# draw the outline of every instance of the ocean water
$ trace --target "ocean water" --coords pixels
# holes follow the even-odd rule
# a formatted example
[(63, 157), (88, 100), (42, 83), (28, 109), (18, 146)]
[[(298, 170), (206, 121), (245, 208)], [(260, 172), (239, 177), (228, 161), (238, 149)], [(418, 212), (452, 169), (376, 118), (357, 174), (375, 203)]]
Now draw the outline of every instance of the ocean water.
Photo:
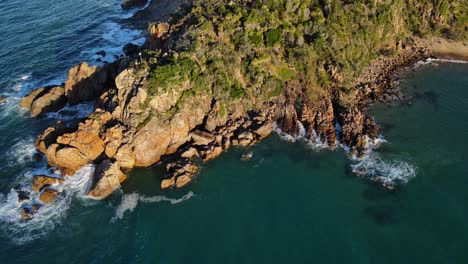
[[(119, 18), (130, 16), (118, 8), (119, 1), (77, 1), (65, 0), (58, 3), (42, 0), (20, 1), (0, 2), (0, 34), (0, 95), (7, 96), (8, 102), (0, 107), (0, 259), (0, 263), (218, 263), (389, 263), (467, 263), (468, 259), (468, 191), (468, 150), (468, 64), (435, 61), (420, 65), (405, 76), (402, 89), (414, 98), (409, 102), (373, 106), (371, 113), (382, 126), (385, 142), (364, 159), (354, 160), (341, 149), (331, 151), (300, 139), (293, 142), (274, 134), (256, 146), (246, 149), (232, 149), (217, 159), (204, 165), (197, 180), (185, 189), (161, 192), (159, 187), (162, 168), (134, 169), (120, 190), (104, 201), (88, 200), (81, 194), (93, 167), (86, 167), (67, 181), (59, 198), (30, 222), (19, 221), (17, 197), (10, 189), (17, 184), (27, 185), (35, 173), (54, 173), (46, 170), (45, 161), (34, 160), (33, 141), (40, 132), (59, 118), (72, 118), (65, 115), (54, 115), (38, 120), (30, 118), (17, 105), (21, 96), (34, 87), (50, 83), (62, 82), (69, 67), (83, 60), (96, 61), (95, 52), (104, 49), (110, 54), (118, 54), (123, 42), (141, 41), (139, 32), (118, 25)], [(390, 191), (370, 179), (377, 176), (402, 183), (396, 190)], [(76, 115), (85, 115), (90, 105), (82, 105), (73, 110)], [(248, 161), (240, 161), (242, 154), (252, 151), (254, 157)], [(358, 177), (353, 171), (363, 174)]]

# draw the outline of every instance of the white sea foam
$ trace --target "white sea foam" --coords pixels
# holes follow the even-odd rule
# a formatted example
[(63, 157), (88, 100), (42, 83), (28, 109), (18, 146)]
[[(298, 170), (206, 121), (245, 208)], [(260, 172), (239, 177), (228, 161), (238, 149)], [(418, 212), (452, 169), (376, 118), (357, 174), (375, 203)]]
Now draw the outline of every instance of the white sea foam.
[(94, 111), (94, 106), (93, 102), (87, 102), (72, 106), (68, 105), (56, 112), (52, 112), (47, 114), (46, 117), (52, 119), (56, 119), (64, 121), (76, 120), (77, 119), (86, 117)]
[(185, 195), (179, 199), (169, 198), (165, 196), (156, 196), (148, 197), (141, 195), (137, 193), (125, 194), (122, 197), (122, 201), (120, 205), (116, 209), (115, 216), (111, 220), (112, 222), (123, 218), (126, 212), (132, 212), (137, 206), (139, 202), (147, 203), (151, 203), (168, 202), (172, 204), (177, 204), (189, 199), (193, 197), (194, 193), (190, 191), (190, 192)]
[(398, 184), (405, 184), (415, 177), (417, 169), (407, 161), (395, 159), (396, 160), (385, 160), (377, 153), (371, 152), (363, 157), (356, 159), (356, 163), (351, 166), (353, 172), (362, 177), (367, 177), (373, 180), (381, 182), (384, 186), (391, 187)]
[(315, 130), (312, 130), (310, 137), (310, 139), (306, 141), (307, 146), (308, 146), (312, 149), (318, 151), (325, 149), (330, 148), (330, 147), (327, 142), (323, 140), (320, 136), (318, 136)]
[(463, 64), (467, 64), (468, 62), (468, 61), (464, 60), (448, 59), (440, 59), (434, 58), (430, 58), (426, 60), (428, 63), (441, 62), (452, 63)]
[(319, 136), (317, 134), (315, 130), (312, 130), (309, 140), (307, 137), (306, 138), (307, 134), (306, 130), (301, 122), (297, 121), (297, 122), (299, 129), (298, 134), (297, 136), (293, 136), (286, 133), (281, 130), (276, 123), (273, 123), (273, 128), (274, 130), (280, 137), (282, 139), (289, 142), (295, 142), (302, 141), (313, 150), (320, 150), (324, 149), (329, 148), (329, 146), (326, 141), (325, 141)]
[[(362, 177), (366, 177), (372, 180), (377, 180), (387, 187), (394, 187), (395, 185), (407, 183), (416, 176), (416, 167), (406, 161), (397, 159), (391, 160), (383, 159), (381, 155), (373, 151), (388, 142), (381, 136), (377, 136), (374, 140), (366, 136), (366, 154), (362, 157), (358, 157), (352, 154), (350, 157), (355, 163), (351, 167), (353, 172)], [(290, 142), (294, 142), (301, 140), (313, 149), (317, 151), (330, 148), (327, 143), (318, 136), (315, 131), (311, 132), (310, 139), (306, 139), (305, 130), (300, 122), (299, 125), (301, 131), (296, 138), (285, 133), (274, 123), (274, 129), (280, 136), (283, 139)], [(339, 142), (339, 135), (341, 132), (341, 127), (338, 123), (334, 126), (337, 132), (337, 142)], [(349, 147), (339, 143), (338, 146), (342, 148), (345, 152), (349, 153)]]
[[(0, 202), (0, 227), (11, 240), (17, 244), (23, 244), (44, 236), (55, 229), (59, 225), (61, 225), (69, 210), (73, 200), (87, 201), (84, 195), (89, 187), (90, 177), (94, 171), (94, 166), (89, 165), (84, 167), (78, 171), (72, 176), (66, 178), (63, 184), (57, 184), (52, 187), (60, 191), (60, 193), (53, 202), (46, 206), (42, 206), (38, 198), (40, 194), (31, 191), (29, 184), (24, 185), (25, 189), (31, 193), (29, 201), (18, 202), (18, 196), (15, 190), (12, 189), (6, 196), (3, 196)], [(33, 218), (28, 221), (22, 220), (20, 212), (23, 207), (30, 207), (35, 204), (39, 204), (41, 207), (37, 213), (35, 213)], [(42, 171), (37, 171), (26, 173), (31, 176), (37, 174), (45, 173), (51, 176), (60, 177), (42, 169)]]
[[(115, 60), (115, 58), (123, 54), (123, 46), (129, 43), (132, 43), (136, 45), (143, 45), (145, 41), (141, 30), (139, 30), (124, 28), (120, 25), (114, 22), (111, 22), (104, 24), (103, 33), (102, 37), (104, 41), (104, 46), (93, 48), (82, 52), (82, 56), (89, 58), (93, 60), (100, 59), (103, 61), (111, 62)], [(95, 53), (102, 50), (104, 50), (107, 54), (103, 57)]]
[(32, 161), (33, 156), (36, 152), (36, 150), (34, 146), (34, 138), (30, 137), (27, 138), (18, 142), (13, 145), (7, 153), (7, 160), (8, 166), (12, 166), (14, 165), (21, 164)]
[(299, 131), (297, 136), (293, 136), (286, 133), (281, 130), (278, 126), (276, 122), (273, 123), (273, 129), (281, 138), (282, 139), (289, 142), (296, 142), (299, 140), (304, 138), (306, 134), (305, 128), (304, 127), (302, 123), (298, 121)]

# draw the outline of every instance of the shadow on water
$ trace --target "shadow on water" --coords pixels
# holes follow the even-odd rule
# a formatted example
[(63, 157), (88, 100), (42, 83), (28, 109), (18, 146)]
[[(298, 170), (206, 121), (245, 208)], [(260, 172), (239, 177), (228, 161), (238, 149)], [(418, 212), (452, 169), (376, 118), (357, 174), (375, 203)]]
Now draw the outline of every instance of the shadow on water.
[(389, 190), (376, 183), (370, 182), (367, 188), (363, 191), (361, 195), (365, 200), (370, 201), (376, 201), (392, 199), (396, 198), (398, 194), (398, 190)]
[(393, 207), (389, 205), (372, 205), (374, 206), (369, 206), (364, 209), (363, 211), (364, 215), (368, 217), (370, 219), (376, 224), (384, 226), (387, 225), (392, 225), (398, 223), (397, 214), (396, 209)]
[(413, 97), (414, 100), (421, 100), (433, 106), (436, 111), (440, 108), (440, 104), (439, 101), (440, 95), (438, 94), (433, 90), (418, 92), (418, 87), (415, 85), (411, 88), (417, 92), (414, 92)]

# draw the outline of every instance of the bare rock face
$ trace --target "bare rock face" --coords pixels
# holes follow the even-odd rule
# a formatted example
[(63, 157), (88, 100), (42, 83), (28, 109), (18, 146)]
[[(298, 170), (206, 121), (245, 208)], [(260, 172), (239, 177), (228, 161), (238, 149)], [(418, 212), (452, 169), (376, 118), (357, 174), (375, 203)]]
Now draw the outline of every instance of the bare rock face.
[(207, 145), (214, 141), (215, 141), (215, 136), (212, 134), (208, 132), (199, 130), (196, 130), (192, 132), (191, 131), (190, 136), (193, 142), (193, 145)]
[(149, 49), (163, 49), (167, 47), (167, 41), (169, 37), (170, 30), (170, 26), (167, 22), (162, 22), (151, 26), (149, 30), (149, 36), (147, 40), (147, 45)]
[(32, 190), (36, 192), (40, 192), (41, 191), (45, 188), (52, 185), (59, 183), (63, 183), (64, 180), (62, 178), (58, 178), (42, 175), (37, 175), (35, 176), (34, 176), (32, 184)]
[(57, 132), (58, 128), (55, 127), (47, 129), (45, 133), (40, 136), (36, 142), (39, 151), (43, 152), (48, 160), (50, 165), (58, 167), (63, 174), (68, 175), (72, 174), (85, 165), (95, 161), (102, 156), (106, 148), (103, 138), (106, 137), (100, 134), (105, 129), (105, 125), (112, 119), (111, 113), (100, 110), (91, 115), (88, 119), (81, 123), (79, 125), (75, 132), (62, 134)]
[(132, 9), (132, 8), (144, 6), (148, 1), (149, 0), (124, 0), (122, 4), (121, 5), (122, 9), (129, 10), (127, 9)]
[(30, 109), (31, 113), (31, 116), (36, 117), (40, 116), (46, 113), (51, 112), (58, 111), (66, 105), (67, 101), (65, 94), (64, 88), (60, 86), (50, 86), (48, 87), (40, 88), (32, 91), (21, 100), (20, 106)]
[(149, 166), (159, 161), (163, 155), (169, 155), (175, 153), (180, 147), (191, 139), (189, 132), (203, 122), (204, 117), (209, 110), (210, 104), (210, 98), (207, 96), (195, 96), (183, 104), (184, 108), (169, 119), (157, 118), (151, 119), (135, 136), (132, 142), (134, 147), (135, 159), (135, 166)]
[(94, 99), (98, 97), (102, 92), (104, 88), (106, 82), (108, 78), (108, 73), (106, 69), (102, 67), (93, 66), (89, 66), (86, 62), (84, 62), (70, 69), (67, 80), (65, 84), (65, 93), (68, 98), (70, 104), (74, 105), (84, 101), (89, 101)]
[(117, 163), (110, 160), (106, 159), (96, 167), (95, 171), (92, 177), (91, 187), (87, 195), (94, 198), (99, 199), (103, 199), (110, 195), (116, 189), (120, 187), (120, 183), (122, 183), (127, 177), (125, 173), (123, 173), (120, 167)]

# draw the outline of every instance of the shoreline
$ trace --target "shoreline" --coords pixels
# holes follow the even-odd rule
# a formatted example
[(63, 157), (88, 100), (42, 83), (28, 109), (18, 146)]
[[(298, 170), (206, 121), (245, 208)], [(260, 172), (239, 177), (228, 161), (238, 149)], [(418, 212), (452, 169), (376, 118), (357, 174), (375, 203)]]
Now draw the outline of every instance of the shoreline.
[[(60, 103), (52, 108), (61, 108), (65, 99), (72, 103), (94, 100), (96, 104), (95, 112), (77, 126), (67, 128), (60, 124), (46, 130), (36, 141), (36, 149), (45, 155), (51, 167), (59, 168), (63, 176), (72, 175), (85, 164), (96, 164), (96, 172), (92, 176), (92, 186), (86, 195), (100, 199), (106, 198), (126, 179), (128, 171), (136, 167), (146, 167), (159, 163), (165, 164), (167, 174), (162, 177), (161, 188), (181, 188), (191, 182), (198, 174), (198, 167), (193, 160), (199, 157), (204, 162), (214, 159), (233, 146), (246, 148), (255, 144), (272, 133), (274, 123), (286, 134), (296, 138), (299, 134), (309, 140), (317, 140), (334, 149), (339, 143), (349, 147), (350, 155), (363, 156), (369, 149), (369, 141), (378, 138), (380, 127), (367, 113), (367, 109), (373, 102), (389, 102), (405, 98), (398, 88), (399, 74), (406, 68), (413, 65), (418, 61), (427, 59), (436, 54), (455, 54), (464, 56), (464, 50), (439, 40), (440, 45), (433, 47), (431, 40), (411, 40), (407, 43), (395, 43), (395, 54), (391, 56), (381, 56), (370, 62), (364, 70), (349, 93), (336, 89), (317, 101), (312, 101), (302, 88), (298, 80), (292, 80), (278, 96), (264, 104), (245, 106), (241, 104), (226, 115), (226, 106), (221, 102), (204, 94), (194, 95), (180, 107), (178, 114), (169, 115), (176, 104), (175, 99), (182, 98), (185, 91), (175, 96), (168, 93), (155, 95), (148, 103), (148, 93), (142, 88), (150, 73), (151, 67), (140, 67), (131, 62), (149, 63), (140, 57), (146, 46), (134, 47), (126, 53), (126, 57), (100, 68), (93, 68), (84, 63), (70, 69), (69, 77), (64, 87), (53, 87), (53, 93), (48, 89), (27, 95), (24, 105), (31, 107), (35, 104), (55, 103), (58, 97)], [(160, 23), (150, 31), (147, 41), (164, 51), (173, 51), (167, 46), (170, 41), (179, 38), (172, 27), (166, 23)], [(150, 14), (157, 3), (152, 1), (146, 9), (137, 13), (134, 20), (143, 14)], [(40, 180), (39, 190), (50, 180), (45, 175), (37, 175)], [(165, 60), (168, 55), (154, 56), (154, 60)], [(162, 114), (154, 119), (154, 111)], [(152, 59), (149, 54), (144, 53), (144, 58)], [(191, 109), (189, 105), (197, 105), (197, 109)], [(246, 102), (252, 98), (243, 98)]]
[(445, 39), (440, 38), (436, 38), (429, 41), (425, 44), (430, 51), (435, 55), (437, 59), (457, 60), (464, 61), (468, 61), (468, 43), (459, 41), (452, 41)]

